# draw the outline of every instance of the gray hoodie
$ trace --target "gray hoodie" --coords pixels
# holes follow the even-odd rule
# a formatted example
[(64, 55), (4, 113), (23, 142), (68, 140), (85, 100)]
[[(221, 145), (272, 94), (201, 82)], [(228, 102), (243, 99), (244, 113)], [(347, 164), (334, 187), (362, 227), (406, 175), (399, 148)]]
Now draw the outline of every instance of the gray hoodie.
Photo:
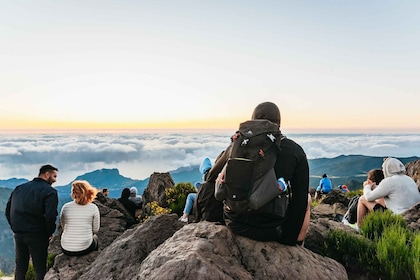
[(131, 187), (130, 190), (130, 195), (129, 200), (133, 201), (135, 203), (137, 207), (141, 206), (142, 202), (142, 196), (138, 195), (138, 191), (136, 187)]
[(367, 201), (373, 201), (379, 198), (383, 197), (385, 201), (386, 207), (396, 214), (399, 214), (411, 208), (415, 205), (420, 202), (420, 193), (414, 180), (405, 174), (406, 170), (402, 162), (395, 158), (387, 158), (382, 165), (382, 169), (385, 177), (373, 191), (370, 185), (366, 185), (364, 188), (364, 195)]

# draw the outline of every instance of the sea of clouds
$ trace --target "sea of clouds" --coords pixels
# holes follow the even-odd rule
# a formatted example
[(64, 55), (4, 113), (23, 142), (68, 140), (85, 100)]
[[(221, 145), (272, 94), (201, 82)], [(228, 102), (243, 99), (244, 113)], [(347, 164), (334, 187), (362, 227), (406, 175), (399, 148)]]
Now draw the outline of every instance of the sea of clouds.
[[(180, 167), (194, 166), (200, 164), (203, 158), (208, 157), (214, 162), (217, 156), (226, 148), (230, 141), (230, 132), (131, 132), (123, 133), (119, 132), (85, 133), (40, 133), (22, 134), (4, 133), (0, 135), (0, 179), (19, 178), (31, 179), (36, 176), (40, 166), (47, 163), (51, 164), (59, 168), (59, 175), (56, 185), (64, 185), (69, 183), (78, 176), (102, 168), (118, 168), (121, 175), (135, 179), (144, 179), (148, 177), (154, 172), (166, 172), (174, 170)], [(308, 159), (323, 158), (331, 158), (341, 155), (354, 155), (406, 157), (415, 156), (420, 156), (420, 134), (291, 134), (286, 136), (300, 144), (306, 152)]]

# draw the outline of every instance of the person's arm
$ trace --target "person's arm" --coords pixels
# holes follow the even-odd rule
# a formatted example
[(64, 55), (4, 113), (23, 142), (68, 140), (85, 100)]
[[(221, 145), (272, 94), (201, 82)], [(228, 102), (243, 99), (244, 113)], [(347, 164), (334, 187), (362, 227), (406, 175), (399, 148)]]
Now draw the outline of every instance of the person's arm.
[(94, 213), (92, 223), (92, 227), (93, 233), (97, 233), (99, 231), (100, 227), (100, 215), (98, 207), (94, 204)]
[(58, 198), (56, 190), (52, 190), (46, 197), (44, 201), (44, 208), (45, 210), (44, 215), (46, 231), (48, 235), (48, 236), (52, 236), (56, 229), (56, 221), (58, 214), (57, 208), (58, 204)]
[(290, 199), (288, 208), (287, 219), (285, 223), (282, 227), (283, 231), (285, 234), (285, 242), (292, 245), (296, 244), (297, 238), (301, 230), (303, 223), (308, 204), (309, 180), (309, 168), (306, 156), (303, 156), (297, 163), (290, 185), (292, 193)]
[(374, 200), (388, 196), (391, 192), (392, 186), (390, 181), (386, 179), (383, 179), (377, 186), (377, 187), (372, 190), (372, 184), (369, 184), (369, 180), (364, 183), (364, 195), (367, 201), (374, 201)]
[(12, 192), (7, 202), (5, 212), (6, 217), (8, 221), (9, 225), (11, 225), (10, 214), (11, 203), (13, 192)]

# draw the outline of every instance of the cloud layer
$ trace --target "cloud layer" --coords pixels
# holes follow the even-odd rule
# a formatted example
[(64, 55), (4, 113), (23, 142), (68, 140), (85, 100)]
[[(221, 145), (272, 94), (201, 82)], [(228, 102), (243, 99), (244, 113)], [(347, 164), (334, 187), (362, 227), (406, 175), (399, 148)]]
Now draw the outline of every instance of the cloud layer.
[[(144, 179), (154, 172), (167, 172), (183, 166), (198, 165), (204, 157), (209, 157), (213, 162), (222, 150), (226, 148), (229, 143), (230, 133), (224, 132), (207, 133), (203, 132), (191, 132), (183, 133), (107, 133), (23, 134), (0, 134), (0, 179), (6, 179), (14, 177), (31, 179), (36, 176), (40, 166), (47, 163), (53, 164), (60, 169), (57, 185), (63, 185), (70, 182), (79, 175), (101, 168), (118, 168), (123, 176), (130, 177), (134, 179)], [(286, 135), (301, 145), (304, 149), (309, 159), (325, 157), (330, 158), (342, 155), (359, 154), (373, 156), (390, 156), (399, 157), (420, 156), (420, 135), (416, 134), (300, 134)]]

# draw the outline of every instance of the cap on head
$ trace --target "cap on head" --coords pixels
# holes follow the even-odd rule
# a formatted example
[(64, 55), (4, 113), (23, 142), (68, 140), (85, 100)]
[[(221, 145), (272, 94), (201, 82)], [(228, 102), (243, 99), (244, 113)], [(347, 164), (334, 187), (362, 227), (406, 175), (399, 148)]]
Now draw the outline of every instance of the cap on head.
[(265, 119), (275, 123), (280, 126), (281, 118), (279, 109), (276, 104), (275, 104), (271, 102), (263, 102), (256, 106), (252, 115), (252, 120), (259, 119)]

